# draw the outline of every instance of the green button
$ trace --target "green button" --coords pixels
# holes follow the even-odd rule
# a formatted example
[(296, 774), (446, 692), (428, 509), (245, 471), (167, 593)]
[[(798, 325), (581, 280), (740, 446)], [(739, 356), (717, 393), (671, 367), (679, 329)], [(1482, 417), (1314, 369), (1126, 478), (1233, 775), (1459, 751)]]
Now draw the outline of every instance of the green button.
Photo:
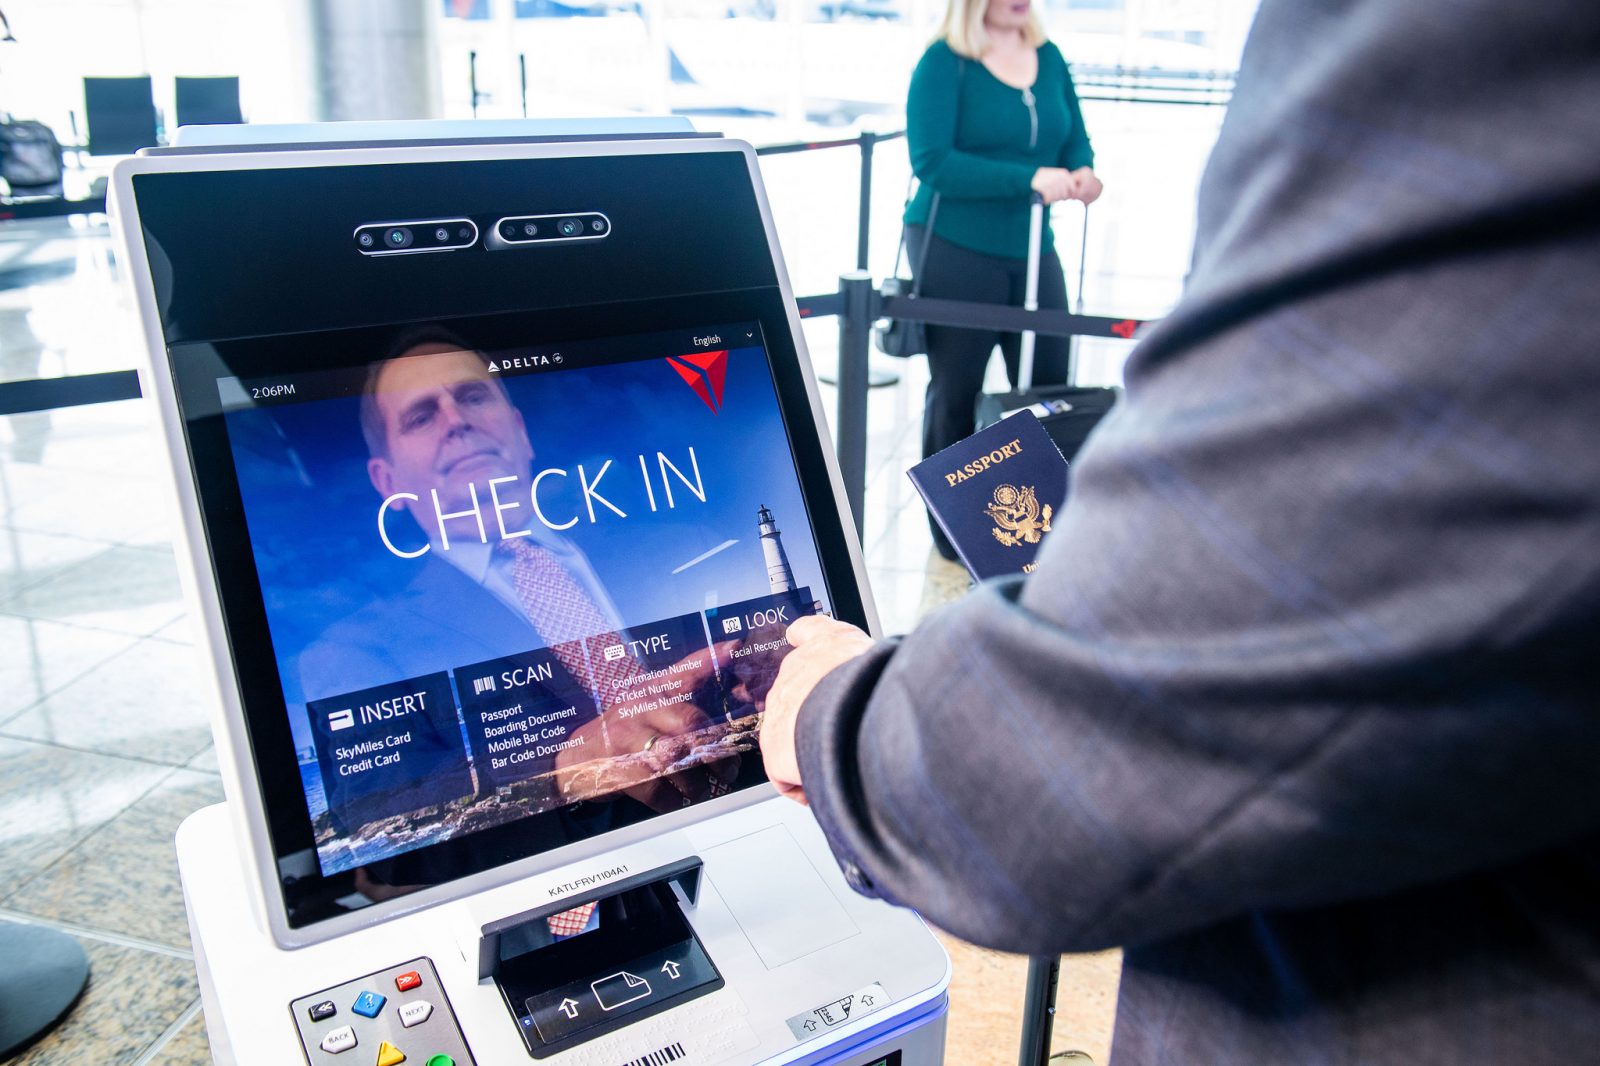
[(446, 1054), (436, 1054), (429, 1058), (426, 1062), (425, 1066), (456, 1066), (455, 1061), (452, 1057)]

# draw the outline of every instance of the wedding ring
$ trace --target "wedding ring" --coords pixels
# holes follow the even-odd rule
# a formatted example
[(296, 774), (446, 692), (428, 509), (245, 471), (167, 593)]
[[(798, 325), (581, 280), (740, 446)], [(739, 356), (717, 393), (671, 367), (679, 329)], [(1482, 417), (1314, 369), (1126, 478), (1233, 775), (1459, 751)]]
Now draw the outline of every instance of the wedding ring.
[(645, 743), (641, 750), (645, 753), (651, 752), (655, 745), (661, 738), (661, 734), (657, 733), (652, 735)]

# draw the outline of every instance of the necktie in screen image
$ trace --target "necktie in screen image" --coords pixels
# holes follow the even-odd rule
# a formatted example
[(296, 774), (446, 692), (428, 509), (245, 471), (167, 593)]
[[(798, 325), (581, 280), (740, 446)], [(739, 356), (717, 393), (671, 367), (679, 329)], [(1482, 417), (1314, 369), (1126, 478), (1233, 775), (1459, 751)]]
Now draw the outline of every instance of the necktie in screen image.
[[(552, 645), (552, 651), (570, 674), (581, 682), (592, 675), (589, 666), (585, 661), (580, 638), (607, 632), (612, 628), (583, 588), (548, 549), (519, 539), (502, 541), (496, 550), (510, 557), (512, 584), (525, 613), (532, 624)], [(593, 686), (603, 693), (613, 691), (618, 683), (628, 681), (636, 672), (635, 664), (628, 657), (611, 662), (595, 662), (592, 669)], [(564, 642), (556, 646), (554, 636), (559, 636)]]

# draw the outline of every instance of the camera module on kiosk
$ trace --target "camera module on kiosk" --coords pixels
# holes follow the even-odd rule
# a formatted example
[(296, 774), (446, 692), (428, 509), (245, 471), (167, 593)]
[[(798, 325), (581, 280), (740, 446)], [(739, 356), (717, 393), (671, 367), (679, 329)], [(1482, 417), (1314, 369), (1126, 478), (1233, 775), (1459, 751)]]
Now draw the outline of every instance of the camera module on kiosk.
[(493, 232), (502, 245), (521, 245), (550, 242), (555, 243), (602, 238), (608, 235), (611, 228), (609, 220), (600, 212), (576, 212), (578, 213), (528, 216), (509, 216), (498, 221)]
[(466, 218), (444, 218), (401, 222), (376, 222), (358, 226), (354, 232), (355, 245), (362, 254), (372, 256), (392, 255), (406, 253), (449, 251), (467, 248), (477, 244), (478, 232), (476, 224)]

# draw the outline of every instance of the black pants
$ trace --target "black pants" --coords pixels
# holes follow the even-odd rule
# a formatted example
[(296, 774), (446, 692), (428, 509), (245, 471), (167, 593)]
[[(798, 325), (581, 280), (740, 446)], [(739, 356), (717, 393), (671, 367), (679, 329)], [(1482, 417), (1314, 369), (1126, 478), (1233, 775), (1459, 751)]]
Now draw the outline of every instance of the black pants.
[[(927, 331), (930, 380), (926, 395), (922, 454), (924, 458), (972, 434), (976, 428), (974, 411), (989, 359), (996, 345), (1000, 346), (1013, 388), (1017, 382), (1020, 334), (929, 325)], [(959, 247), (933, 235), (924, 264), (921, 294), (933, 298), (1022, 306), (1025, 297), (1026, 261), (988, 255)], [(1066, 384), (1070, 361), (1067, 338), (1040, 336), (1036, 338), (1034, 384)], [(1049, 249), (1041, 257), (1038, 299), (1040, 308), (1066, 310), (1067, 298), (1063, 269), (1055, 252)], [(907, 234), (911, 262), (917, 262), (927, 235), (923, 227), (913, 226)]]
[[(971, 435), (976, 429), (975, 408), (992, 350), (999, 344), (1013, 389), (1017, 384), (1020, 334), (929, 325), (926, 329), (930, 375), (923, 420), (922, 453), (924, 458)], [(1023, 306), (1025, 294), (1027, 261), (973, 252), (932, 235), (924, 264), (920, 294), (932, 298)], [(1035, 340), (1034, 385), (1066, 384), (1069, 370), (1069, 347), (1067, 338), (1039, 336)], [(1067, 292), (1061, 263), (1053, 249), (1041, 255), (1038, 300), (1040, 309), (1067, 310)], [(906, 229), (910, 262), (918, 263), (924, 241), (930, 239), (924, 227), (913, 226)], [(943, 555), (952, 556), (939, 528), (933, 524), (934, 538)]]

